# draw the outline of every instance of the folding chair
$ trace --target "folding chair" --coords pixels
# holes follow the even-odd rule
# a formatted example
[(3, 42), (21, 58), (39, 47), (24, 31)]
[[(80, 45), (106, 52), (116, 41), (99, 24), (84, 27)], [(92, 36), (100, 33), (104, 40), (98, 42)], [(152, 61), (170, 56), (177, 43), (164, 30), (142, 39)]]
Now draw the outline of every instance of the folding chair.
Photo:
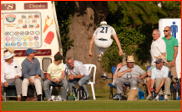
[(7, 97), (11, 97), (16, 98), (17, 96), (16, 89), (14, 84), (9, 84), (9, 86), (8, 87), (4, 87), (4, 101), (7, 101)]
[(95, 81), (96, 70), (96, 66), (93, 64), (84, 64), (84, 66), (88, 69), (90, 74), (91, 74), (92, 67), (94, 69), (93, 73), (92, 77), (93, 75), (93, 80), (92, 81), (90, 80), (88, 84), (92, 85), (91, 86), (92, 91), (93, 99), (96, 100), (94, 87)]

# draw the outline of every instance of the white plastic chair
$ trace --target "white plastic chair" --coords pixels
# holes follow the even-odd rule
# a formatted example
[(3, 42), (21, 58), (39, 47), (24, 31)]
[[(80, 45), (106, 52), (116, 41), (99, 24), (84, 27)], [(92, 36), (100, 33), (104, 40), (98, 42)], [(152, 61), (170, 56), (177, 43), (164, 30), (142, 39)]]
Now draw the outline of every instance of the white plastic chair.
[(94, 69), (93, 73), (92, 77), (93, 75), (93, 80), (92, 81), (90, 80), (88, 84), (92, 85), (91, 86), (92, 91), (93, 99), (96, 100), (95, 96), (95, 92), (94, 88), (95, 80), (96, 70), (96, 66), (93, 64), (84, 64), (84, 65), (89, 71), (90, 74), (93, 67)]

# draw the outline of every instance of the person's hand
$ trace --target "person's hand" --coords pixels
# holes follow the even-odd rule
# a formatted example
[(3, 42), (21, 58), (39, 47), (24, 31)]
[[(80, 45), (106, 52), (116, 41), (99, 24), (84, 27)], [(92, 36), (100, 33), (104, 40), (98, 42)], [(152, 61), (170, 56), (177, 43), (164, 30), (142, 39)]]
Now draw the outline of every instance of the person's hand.
[(175, 65), (175, 61), (173, 59), (171, 62), (171, 65), (169, 66), (174, 67)]
[(156, 88), (155, 94), (156, 93), (158, 93), (160, 89), (161, 88)]
[(75, 79), (74, 78), (74, 75), (72, 74), (71, 74), (67, 77), (71, 80)]
[(92, 57), (92, 53), (90, 51), (89, 53), (89, 57), (91, 58)]
[(40, 79), (40, 78), (38, 74), (33, 78), (35, 79), (38, 78), (36, 79)]
[(140, 77), (136, 76), (135, 78), (139, 80), (140, 80)]
[(57, 79), (56, 81), (56, 78), (51, 79), (51, 81), (55, 83), (56, 83)]
[(121, 50), (119, 50), (119, 55), (120, 57), (123, 53), (123, 51)]
[(30, 84), (34, 84), (34, 81), (32, 79), (28, 80), (32, 83)]
[(17, 74), (14, 79), (20, 78), (19, 77)]
[(57, 83), (61, 82), (62, 80), (60, 77), (58, 80), (57, 78)]
[(151, 76), (151, 72), (147, 72), (147, 75), (150, 76)]
[(150, 91), (153, 92), (155, 90), (152, 88), (150, 88)]
[(129, 68), (125, 71), (127, 72), (131, 72), (132, 70), (132, 68)]
[(4, 87), (8, 87), (10, 85), (6, 82), (4, 82)]
[(120, 63), (117, 65), (117, 69), (119, 69), (123, 66), (122, 63)]

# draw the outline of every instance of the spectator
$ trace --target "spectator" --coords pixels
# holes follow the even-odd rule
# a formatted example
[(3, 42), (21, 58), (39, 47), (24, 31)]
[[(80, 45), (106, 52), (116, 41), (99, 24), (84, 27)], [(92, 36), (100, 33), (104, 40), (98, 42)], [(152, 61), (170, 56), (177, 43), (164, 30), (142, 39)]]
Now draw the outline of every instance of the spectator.
[[(10, 53), (14, 53), (14, 49), (11, 47), (6, 48), (5, 46), (6, 51), (5, 49), (4, 53), (6, 53), (8, 50)], [(2, 66), (1, 69), (1, 89), (3, 87), (4, 90), (4, 87), (2, 81), (2, 76), (3, 78), (2, 73)], [(4, 57), (1, 57), (1, 67), (3, 63), (5, 63)], [(2, 90), (1, 91), (1, 102), (3, 99), (4, 91)], [(16, 64), (17, 63), (19, 62), (17, 60), (13, 58), (13, 60)]]
[(84, 89), (87, 94), (87, 98), (88, 100), (90, 99), (89, 94), (85, 85), (88, 83), (91, 78), (91, 77), (88, 70), (87, 69), (81, 62), (74, 60), (72, 59), (74, 58), (69, 57), (68, 59), (67, 57), (66, 71), (68, 75), (69, 80), (68, 81), (69, 89), (72, 94), (72, 87), (75, 86), (73, 85), (78, 83), (79, 86), (83, 86)]
[(60, 100), (66, 101), (66, 97), (67, 93), (68, 83), (66, 79), (65, 78), (65, 73), (64, 69), (65, 71), (64, 65), (62, 61), (64, 57), (60, 54), (56, 54), (54, 57), (54, 59), (55, 61), (51, 64), (48, 66), (47, 76), (47, 80), (44, 81), (44, 91), (47, 101), (52, 101), (51, 96), (49, 89), (49, 87), (52, 83), (56, 83), (63, 86), (62, 89), (62, 93), (61, 97), (62, 97), (61, 99), (59, 95), (58, 98), (58, 100), (62, 101)]
[(163, 57), (166, 57), (166, 45), (163, 39), (161, 38), (160, 37), (160, 31), (158, 29), (154, 29), (152, 34), (153, 40), (152, 42), (150, 51), (151, 55), (151, 66), (149, 70), (147, 71), (148, 77), (146, 79), (146, 83), (147, 87), (148, 95), (146, 99), (150, 99), (151, 97), (151, 93), (150, 89), (151, 85), (151, 77), (150, 79), (151, 75), (151, 71), (154, 67), (155, 69), (155, 64), (154, 62), (156, 61), (156, 57), (160, 57), (158, 56), (163, 55)]
[(123, 90), (122, 86), (123, 88), (124, 83), (130, 83), (130, 88), (135, 87), (137, 87), (139, 82), (140, 82), (142, 78), (143, 78), (147, 75), (144, 70), (137, 65), (134, 64), (135, 60), (134, 62), (134, 57), (132, 56), (128, 56), (127, 59), (127, 65), (124, 66), (118, 71), (119, 68), (119, 67), (118, 65), (116, 71), (117, 71), (119, 72), (116, 74), (115, 78), (116, 80), (116, 84), (115, 82), (116, 86), (117, 93), (119, 96), (119, 100), (123, 99), (127, 99), (124, 96)]
[(16, 54), (10, 53), (8, 50), (6, 53), (5, 51), (4, 58), (5, 62), (3, 63), (1, 69), (2, 67), (1, 76), (1, 97), (3, 92), (4, 92), (4, 87), (8, 87), (10, 83), (11, 84), (14, 84), (16, 88), (17, 96), (17, 101), (21, 101), (22, 87), (22, 80), (20, 78), (22, 75), (22, 73), (18, 63), (15, 61), (14, 60), (14, 55)]
[(118, 46), (119, 50), (119, 55), (121, 56), (123, 54), (119, 40), (115, 31), (113, 27), (106, 24), (108, 23), (105, 21), (103, 21), (99, 24), (102, 26), (100, 26), (96, 29), (90, 42), (89, 53), (89, 57), (92, 57), (92, 46), (93, 42), (95, 42), (97, 50), (98, 56), (98, 61), (101, 61), (102, 59), (102, 57), (104, 53), (111, 45), (113, 41), (110, 37), (112, 36), (110, 35), (112, 35), (116, 42)]
[(41, 75), (40, 64), (37, 58), (33, 57), (35, 56), (35, 52), (37, 52), (30, 48), (26, 50), (27, 57), (22, 63), (23, 78), (24, 77), (22, 84), (22, 94), (23, 98), (22, 99), (24, 102), (27, 97), (27, 93), (29, 83), (30, 84), (34, 84), (36, 89), (38, 101), (41, 101), (42, 90), (41, 81)]
[(163, 94), (162, 90), (162, 86), (166, 86), (163, 88), (165, 89), (164, 94), (165, 94), (164, 96), (164, 100), (169, 100), (167, 96), (168, 95), (170, 94), (170, 89), (171, 79), (168, 77), (169, 71), (168, 67), (164, 66), (164, 61), (160, 58), (156, 60), (155, 63), (156, 63), (156, 67), (152, 69), (151, 80), (151, 86), (150, 90), (153, 91), (154, 91), (153, 86), (154, 88), (154, 81), (156, 85), (156, 88), (155, 93), (159, 94), (155, 97), (154, 101), (155, 100), (159, 101), (157, 100), (159, 100), (159, 96)]
[(164, 29), (164, 33), (165, 37), (161, 38), (165, 41), (166, 45), (167, 59), (168, 63), (166, 65), (170, 70), (173, 77), (172, 78), (173, 81), (175, 85), (175, 89), (177, 85), (175, 77), (176, 78), (177, 78), (176, 65), (176, 63), (175, 63), (178, 52), (178, 40), (174, 37), (171, 35), (171, 28), (168, 26), (167, 25)]

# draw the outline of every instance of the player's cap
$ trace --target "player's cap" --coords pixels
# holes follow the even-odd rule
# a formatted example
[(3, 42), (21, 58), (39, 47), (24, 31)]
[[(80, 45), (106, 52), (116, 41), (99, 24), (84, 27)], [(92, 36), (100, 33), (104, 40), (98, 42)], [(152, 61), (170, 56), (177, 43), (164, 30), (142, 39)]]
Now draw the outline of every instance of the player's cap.
[(107, 25), (107, 22), (105, 21), (101, 21), (100, 25)]

